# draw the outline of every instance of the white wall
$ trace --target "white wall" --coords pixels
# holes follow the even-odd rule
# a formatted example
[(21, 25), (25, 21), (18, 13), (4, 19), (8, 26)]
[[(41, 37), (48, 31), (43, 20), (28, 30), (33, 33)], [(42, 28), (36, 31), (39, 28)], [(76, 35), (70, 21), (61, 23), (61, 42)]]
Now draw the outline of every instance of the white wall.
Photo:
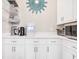
[[(52, 32), (56, 32), (56, 20), (57, 20), (57, 0), (46, 0), (48, 3), (46, 4), (47, 5), (47, 8), (45, 8), (45, 11), (42, 11), (43, 12), (36, 15), (35, 13), (33, 14), (31, 12), (28, 11), (27, 7), (26, 7), (27, 5), (26, 5), (26, 0), (16, 0), (19, 6), (19, 17), (20, 17), (20, 26), (26, 26), (26, 24), (31, 22), (31, 23), (35, 23), (36, 24), (36, 29), (38, 32), (51, 32), (52, 31)], [(6, 13), (4, 11), (2, 12), (3, 13), (3, 20), (4, 22), (3, 22), (3, 33), (7, 33), (7, 32), (10, 32), (10, 25), (8, 23), (9, 18), (8, 17), (9, 17), (9, 14), (8, 13)], [(5, 1), (5, 3), (3, 2), (4, 4), (3, 8), (6, 8), (9, 9), (10, 6), (9, 5), (8, 2), (6, 0), (4, 0)], [(4, 21), (5, 19), (6, 21)], [(6, 4), (7, 3), (7, 5)], [(6, 7), (6, 6), (8, 6)], [(5, 7), (4, 7), (5, 6)], [(6, 18), (7, 17), (7, 18)]]
[(7, 0), (2, 0), (2, 32), (5, 33), (9, 32), (10, 31), (10, 27), (8, 22), (9, 20), (9, 9), (10, 5)]
[(55, 32), (56, 31), (56, 27), (57, 13), (57, 0), (45, 0), (49, 3), (47, 3), (47, 8), (46, 8), (44, 12), (43, 10), (43, 12), (36, 15), (35, 12), (33, 15), (30, 11), (29, 13), (26, 3), (26, 0), (17, 0), (17, 1), (19, 5), (19, 9), (20, 23), (21, 21), (20, 25), (22, 26), (26, 26), (26, 24), (32, 22), (30, 23), (35, 23), (36, 25), (36, 29), (38, 32), (43, 31), (47, 31), (48, 32), (52, 31)]

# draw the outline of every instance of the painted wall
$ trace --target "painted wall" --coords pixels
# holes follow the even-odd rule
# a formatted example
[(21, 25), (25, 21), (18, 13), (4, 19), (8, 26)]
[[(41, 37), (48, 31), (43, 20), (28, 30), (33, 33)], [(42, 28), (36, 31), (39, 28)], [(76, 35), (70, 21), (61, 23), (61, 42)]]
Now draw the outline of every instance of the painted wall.
[(2, 0), (2, 32), (5, 33), (10, 32), (10, 27), (8, 22), (9, 20), (9, 9), (10, 5), (8, 1), (6, 0)]
[[(56, 32), (56, 20), (57, 20), (57, 0), (46, 0), (48, 3), (47, 3), (47, 8), (45, 8), (45, 11), (42, 11), (43, 12), (36, 15), (35, 13), (33, 14), (31, 12), (28, 11), (28, 9), (27, 9), (26, 0), (16, 0), (19, 6), (19, 17), (20, 17), (20, 25), (19, 26), (26, 26), (27, 23), (34, 23), (36, 27), (36, 31), (38, 31), (38, 32)], [(3, 33), (7, 33), (7, 32), (10, 32), (10, 27), (9, 27), (10, 25), (8, 23), (9, 18), (8, 17), (10, 16), (8, 14), (3, 11), (3, 18), (5, 17), (6, 19), (3, 19)], [(3, 7), (5, 8), (6, 6), (8, 6), (8, 8), (7, 9), (9, 9), (9, 4), (6, 2), (8, 5), (7, 5), (4, 3), (4, 6)], [(5, 22), (4, 20), (6, 20)], [(5, 7), (4, 6), (5, 6)], [(7, 17), (7, 18), (6, 17)]]
[(17, 0), (19, 6), (19, 10), (20, 22), (21, 22), (20, 25), (22, 26), (26, 26), (27, 23), (34, 23), (36, 26), (36, 30), (39, 32), (43, 31), (46, 32), (44, 31), (48, 32), (52, 32), (50, 31), (56, 32), (56, 27), (57, 13), (57, 0), (45, 0), (49, 3), (47, 3), (47, 8), (46, 8), (44, 12), (43, 10), (43, 12), (36, 15), (35, 12), (33, 15), (30, 11), (29, 13), (26, 3), (26, 0), (19, 0), (21, 1)]

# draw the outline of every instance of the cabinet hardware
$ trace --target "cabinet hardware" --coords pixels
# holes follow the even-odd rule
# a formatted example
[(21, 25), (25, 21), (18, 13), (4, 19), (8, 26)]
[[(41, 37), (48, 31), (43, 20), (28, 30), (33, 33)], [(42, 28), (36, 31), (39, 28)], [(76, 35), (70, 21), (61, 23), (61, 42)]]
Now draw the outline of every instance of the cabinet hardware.
[(12, 52), (15, 52), (16, 51), (16, 47), (12, 47)]
[(57, 41), (51, 41), (51, 43), (55, 43)]
[(16, 43), (16, 41), (12, 41), (10, 42)]
[(38, 43), (38, 41), (34, 41), (34, 43)]
[(74, 46), (71, 46), (76, 49), (78, 49)]
[(61, 17), (61, 21), (64, 21), (64, 17)]
[(34, 47), (34, 52), (38, 52), (38, 47)]
[(75, 59), (75, 55), (73, 53), (73, 59)]
[(49, 47), (47, 47), (47, 51), (49, 54)]

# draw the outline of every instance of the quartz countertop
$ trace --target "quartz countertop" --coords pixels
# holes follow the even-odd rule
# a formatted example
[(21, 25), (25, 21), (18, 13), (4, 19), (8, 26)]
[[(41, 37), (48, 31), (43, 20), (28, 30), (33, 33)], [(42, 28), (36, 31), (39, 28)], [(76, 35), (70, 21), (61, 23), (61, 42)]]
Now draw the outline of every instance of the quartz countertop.
[(61, 37), (54, 32), (35, 32), (37, 33), (28, 34), (24, 36), (14, 35), (10, 35), (10, 33), (5, 33), (1, 36), (4, 38), (46, 38), (44, 39), (48, 38), (46, 39), (51, 38), (57, 38)]
[(65, 39), (73, 41), (77, 42), (76, 41), (78, 40), (73, 40), (68, 38), (64, 36), (60, 36), (56, 34), (58, 33), (52, 32), (38, 32), (30, 34), (23, 36), (15, 35), (13, 36), (9, 34), (11, 33), (4, 33), (2, 36), (2, 38), (7, 38), (10, 39), (8, 38), (12, 39), (10, 38), (18, 39), (16, 38), (27, 39)]

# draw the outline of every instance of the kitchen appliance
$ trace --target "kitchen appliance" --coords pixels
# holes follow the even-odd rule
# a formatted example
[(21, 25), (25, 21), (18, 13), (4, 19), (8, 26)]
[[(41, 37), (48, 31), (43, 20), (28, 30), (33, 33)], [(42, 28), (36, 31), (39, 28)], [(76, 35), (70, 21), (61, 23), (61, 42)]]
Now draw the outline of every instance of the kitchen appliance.
[(26, 35), (25, 28), (23, 27), (19, 27), (19, 35), (22, 36)]
[(28, 25), (27, 23), (26, 29), (27, 33), (26, 31), (27, 35), (34, 35), (35, 31), (36, 33), (36, 28), (34, 23), (29, 23)]
[(68, 26), (65, 26), (65, 35), (71, 36), (75, 36), (76, 38), (77, 34), (77, 25), (72, 25)]
[(18, 32), (18, 27), (16, 26), (12, 26), (11, 29), (11, 35), (18, 35), (19, 31)]

